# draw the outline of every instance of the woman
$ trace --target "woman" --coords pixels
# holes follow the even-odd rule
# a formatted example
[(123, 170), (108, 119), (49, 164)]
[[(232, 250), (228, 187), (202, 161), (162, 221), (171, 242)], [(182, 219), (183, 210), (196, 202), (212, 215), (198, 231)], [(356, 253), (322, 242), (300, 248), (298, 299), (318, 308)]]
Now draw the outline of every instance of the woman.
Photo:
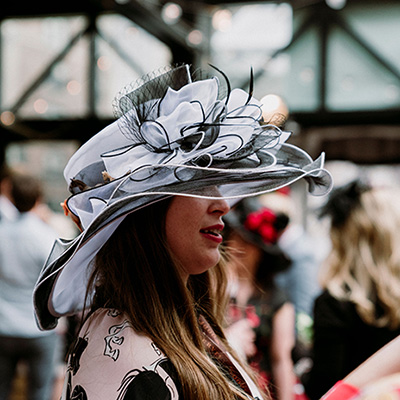
[(37, 317), (42, 329), (53, 329), (59, 317), (86, 310), (87, 315), (71, 355), (63, 399), (179, 399), (261, 399), (262, 395), (244, 364), (239, 361), (227, 344), (221, 325), (225, 309), (223, 299), (226, 283), (219, 248), (223, 226), (221, 219), (229, 210), (228, 199), (254, 195), (287, 185), (303, 177), (308, 180), (314, 193), (321, 194), (330, 186), (330, 176), (323, 168), (323, 158), (313, 162), (309, 156), (298, 148), (284, 143), (288, 136), (272, 125), (260, 123), (260, 103), (242, 90), (230, 90), (227, 79), (226, 97), (222, 97), (218, 78), (198, 79), (186, 64), (160, 74), (147, 76), (122, 93), (115, 102), (118, 120), (93, 137), (76, 152), (65, 169), (65, 176), (73, 194), (63, 206), (83, 232), (72, 242), (58, 241), (38, 281), (34, 297)]
[(400, 218), (400, 210), (397, 200), (399, 192), (396, 188), (372, 187), (359, 181), (355, 181), (334, 190), (322, 213), (331, 217), (331, 233), (332, 247), (321, 281), (324, 291), (316, 300), (314, 311), (314, 343), (313, 350), (314, 366), (304, 379), (306, 390), (311, 399), (317, 399), (337, 381), (342, 379), (375, 352), (400, 334), (400, 311), (398, 305), (400, 301), (400, 254), (398, 250)]
[(289, 219), (286, 214), (280, 213), (276, 214), (262, 205), (255, 197), (240, 201), (225, 218), (230, 231), (227, 235), (227, 243), (233, 256), (228, 265), (233, 277), (231, 294), (232, 298), (229, 315), (232, 325), (227, 329), (228, 338), (239, 346), (245, 344), (242, 332), (238, 332), (236, 325), (246, 318), (256, 334), (254, 352), (246, 354), (251, 366), (258, 372), (262, 380), (261, 385), (265, 387), (270, 386), (275, 394), (274, 398), (281, 400), (294, 400), (294, 394), (295, 376), (293, 371), (292, 352), (295, 342), (295, 313), (294, 306), (289, 300), (285, 292), (277, 287), (274, 282), (274, 278), (277, 273), (290, 267), (290, 261), (277, 245), (278, 239), (288, 225)]

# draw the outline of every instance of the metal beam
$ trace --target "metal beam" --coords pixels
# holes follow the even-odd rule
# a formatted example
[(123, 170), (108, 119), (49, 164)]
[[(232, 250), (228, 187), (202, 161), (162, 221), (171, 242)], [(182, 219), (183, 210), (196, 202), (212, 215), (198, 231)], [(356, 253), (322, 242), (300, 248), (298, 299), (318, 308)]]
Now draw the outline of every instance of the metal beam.
[(58, 63), (64, 59), (71, 49), (81, 38), (91, 28), (89, 26), (77, 33), (69, 42), (64, 48), (48, 65), (42, 72), (31, 84), (22, 94), (13, 106), (9, 110), (15, 114), (17, 113), (20, 108), (26, 101), (29, 97), (48, 77), (51, 73), (53, 69)]
[(189, 45), (187, 41), (187, 38), (192, 29), (190, 26), (182, 21), (179, 21), (171, 26), (165, 23), (160, 14), (160, 10), (148, 6), (143, 2), (136, 0), (130, 0), (128, 3), (124, 4), (113, 2), (109, 9), (122, 15), (123, 15), (144, 29), (164, 43), (176, 54), (182, 53), (181, 61), (192, 62), (195, 56), (196, 48)]
[(327, 49), (329, 37), (330, 27), (330, 15), (331, 13), (327, 11), (326, 7), (316, 7), (314, 14), (318, 22), (319, 36), (319, 77), (318, 81), (319, 103), (319, 112), (326, 110), (327, 90), (327, 63), (328, 65), (327, 56)]
[[(314, 25), (316, 17), (314, 11), (308, 15), (308, 16), (298, 28), (294, 33), (290, 42), (286, 46), (279, 49), (272, 53), (267, 63), (263, 67), (259, 69), (254, 72), (254, 83), (265, 74), (266, 70), (265, 68), (271, 60), (272, 60), (282, 53), (288, 50), (298, 41), (309, 28), (309, 27)], [(249, 86), (249, 78), (247, 78), (238, 86), (244, 90)]]
[(388, 125), (392, 124), (396, 125), (400, 125), (400, 107), (388, 110), (376, 110), (354, 111), (326, 111), (316, 112), (312, 111), (304, 112), (291, 112), (291, 118), (304, 127), (311, 126), (327, 126), (332, 125), (337, 126), (361, 124), (377, 124)]
[(139, 75), (145, 75), (148, 71), (143, 70), (143, 68), (132, 58), (131, 54), (128, 53), (122, 49), (118, 42), (113, 39), (108, 35), (107, 35), (99, 30), (97, 32), (99, 37), (105, 42), (109, 45), (109, 46), (119, 57), (122, 60), (131, 68), (135, 71), (137, 71)]
[(96, 113), (96, 86), (97, 70), (96, 66), (97, 58), (97, 48), (96, 43), (97, 29), (96, 25), (97, 15), (90, 15), (88, 27), (86, 32), (89, 38), (88, 66), (88, 111), (90, 117), (94, 117)]
[(392, 64), (381, 55), (380, 55), (378, 51), (352, 29), (348, 23), (341, 17), (336, 13), (332, 13), (332, 18), (333, 22), (337, 24), (341, 28), (357, 43), (374, 59), (383, 67), (393, 75), (400, 81), (400, 73), (399, 69), (395, 68)]

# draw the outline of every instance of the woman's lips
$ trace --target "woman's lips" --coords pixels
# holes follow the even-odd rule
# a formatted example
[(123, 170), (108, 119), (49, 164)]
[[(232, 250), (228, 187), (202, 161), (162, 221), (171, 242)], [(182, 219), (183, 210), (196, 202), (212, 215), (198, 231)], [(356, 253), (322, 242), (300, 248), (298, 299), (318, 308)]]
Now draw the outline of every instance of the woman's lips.
[(222, 238), (221, 231), (223, 230), (224, 226), (223, 224), (218, 224), (212, 226), (201, 229), (200, 232), (204, 237), (217, 243), (221, 243), (223, 240), (223, 236)]

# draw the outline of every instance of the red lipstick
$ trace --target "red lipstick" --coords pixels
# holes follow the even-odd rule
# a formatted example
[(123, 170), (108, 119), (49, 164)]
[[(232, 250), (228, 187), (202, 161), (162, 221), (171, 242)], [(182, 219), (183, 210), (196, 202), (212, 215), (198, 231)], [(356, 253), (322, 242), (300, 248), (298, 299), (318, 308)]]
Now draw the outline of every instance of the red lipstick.
[(221, 231), (223, 230), (224, 226), (223, 224), (218, 224), (204, 228), (200, 230), (201, 234), (208, 239), (213, 241), (217, 243), (221, 243), (223, 240), (223, 236), (222, 238)]

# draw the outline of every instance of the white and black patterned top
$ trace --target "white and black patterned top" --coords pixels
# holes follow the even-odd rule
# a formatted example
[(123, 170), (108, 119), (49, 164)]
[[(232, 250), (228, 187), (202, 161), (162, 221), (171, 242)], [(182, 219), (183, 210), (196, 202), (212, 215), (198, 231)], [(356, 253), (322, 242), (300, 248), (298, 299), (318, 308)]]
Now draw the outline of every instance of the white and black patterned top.
[[(81, 330), (70, 358), (62, 396), (62, 400), (134, 400), (173, 400), (182, 399), (180, 385), (174, 366), (149, 338), (135, 331), (126, 317), (117, 311), (103, 308), (96, 311), (86, 322)], [(249, 377), (230, 355), (222, 350), (218, 351), (220, 343), (216, 340), (216, 336), (204, 318), (200, 318), (199, 322), (208, 343), (207, 347), (216, 363), (224, 363), (223, 368), (227, 374), (232, 374), (231, 378), (248, 393), (250, 399), (258, 399), (262, 398), (256, 387)]]

